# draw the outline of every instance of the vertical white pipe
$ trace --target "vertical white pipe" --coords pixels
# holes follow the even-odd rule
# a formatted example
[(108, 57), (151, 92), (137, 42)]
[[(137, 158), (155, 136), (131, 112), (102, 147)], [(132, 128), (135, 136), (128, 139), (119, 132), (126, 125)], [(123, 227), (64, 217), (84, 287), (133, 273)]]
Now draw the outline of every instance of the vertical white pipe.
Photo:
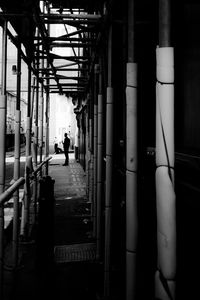
[(170, 300), (175, 299), (175, 295), (176, 257), (176, 210), (174, 186), (174, 52), (172, 47), (162, 47), (157, 49), (157, 74), (156, 97), (156, 164), (157, 168), (156, 173), (156, 193), (157, 215), (157, 233), (158, 263), (158, 269), (155, 276), (155, 289), (156, 297), (163, 300)]
[(111, 244), (111, 235), (112, 213), (112, 203), (113, 173), (112, 175), (113, 167), (113, 87), (107, 87), (107, 91), (106, 114), (106, 184), (105, 207), (105, 256), (104, 254), (105, 259), (104, 264), (104, 296), (109, 298), (110, 292), (110, 272), (111, 262), (110, 258)]
[(27, 161), (30, 156), (30, 150), (31, 132), (31, 117), (27, 117), (26, 139), (26, 155), (25, 174), (24, 195), (24, 198), (22, 203), (21, 218), (20, 236), (24, 238), (27, 238), (27, 233), (29, 221), (29, 212), (30, 198), (28, 190), (29, 177), (27, 166)]
[(24, 194), (24, 198), (22, 202), (21, 217), (21, 221), (20, 234), (21, 238), (27, 239), (28, 235), (29, 217), (30, 196), (29, 193), (29, 176), (27, 164), (28, 158), (30, 157), (31, 153), (31, 127), (32, 123), (31, 116), (31, 85), (32, 73), (30, 67), (28, 70), (28, 91), (27, 112), (27, 116), (26, 121), (27, 119), (26, 126), (26, 154), (25, 175)]
[[(13, 209), (14, 207), (13, 220), (13, 236), (12, 240), (13, 250), (13, 267), (15, 268), (17, 267), (18, 259), (18, 232), (19, 228), (18, 224), (19, 218), (19, 190), (17, 190), (13, 195), (14, 204)], [(14, 181), (18, 180), (20, 176), (20, 130), (21, 114), (20, 110), (16, 109), (15, 114), (15, 139), (14, 164)]]
[(44, 103), (43, 92), (41, 88), (40, 102), (39, 107), (39, 155), (40, 163), (42, 162), (43, 148), (43, 123), (44, 107)]
[[(5, 21), (4, 24), (3, 28), (2, 41), (2, 53), (1, 76), (1, 83), (0, 106), (0, 194), (4, 192), (5, 182), (5, 161), (6, 153), (5, 148), (6, 126), (6, 108), (7, 104), (6, 93), (6, 86), (7, 64), (7, 21)], [(3, 244), (4, 222), (4, 207), (0, 205), (0, 298), (2, 297), (3, 291), (3, 262), (4, 250)]]
[[(45, 157), (47, 158), (49, 155), (49, 122), (50, 104), (49, 87), (48, 87), (46, 91), (45, 111)], [(46, 163), (46, 167), (45, 170), (47, 176), (49, 172), (49, 162)], [(50, 8), (49, 3), (46, 3), (47, 14), (48, 13), (50, 13)], [(48, 71), (47, 76), (46, 84), (49, 85), (50, 80), (49, 79), (49, 73)], [(50, 24), (47, 24), (47, 31), (50, 36)], [(47, 69), (49, 68), (49, 64), (48, 59), (46, 65)]]
[(138, 166), (137, 143), (137, 63), (127, 63), (127, 76), (126, 99), (126, 116), (127, 120), (126, 127), (126, 300), (136, 299), (136, 274), (137, 244), (138, 226), (137, 203), (137, 170)]
[[(49, 107), (50, 103), (49, 98), (49, 91), (47, 91), (46, 96), (45, 113), (45, 157), (48, 157), (49, 155)], [(46, 165), (46, 175), (48, 175), (48, 162)]]

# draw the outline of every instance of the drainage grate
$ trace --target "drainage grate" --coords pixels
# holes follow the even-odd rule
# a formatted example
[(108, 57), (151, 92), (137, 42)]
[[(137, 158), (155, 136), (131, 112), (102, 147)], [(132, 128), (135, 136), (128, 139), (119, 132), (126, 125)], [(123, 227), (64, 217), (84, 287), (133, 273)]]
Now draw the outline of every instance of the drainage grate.
[(94, 261), (96, 258), (96, 247), (94, 243), (87, 243), (85, 244), (77, 244), (69, 245), (55, 246), (54, 249), (55, 262), (58, 263), (76, 262), (81, 261)]

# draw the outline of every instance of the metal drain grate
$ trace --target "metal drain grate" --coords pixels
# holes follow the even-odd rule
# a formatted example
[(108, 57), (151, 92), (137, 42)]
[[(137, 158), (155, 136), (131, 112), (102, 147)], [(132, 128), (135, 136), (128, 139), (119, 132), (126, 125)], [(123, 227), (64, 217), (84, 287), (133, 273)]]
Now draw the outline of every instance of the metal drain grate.
[(69, 245), (55, 246), (54, 248), (54, 252), (55, 262), (58, 263), (76, 262), (81, 261), (94, 261), (96, 258), (96, 247), (94, 243), (89, 243), (85, 244), (77, 244)]

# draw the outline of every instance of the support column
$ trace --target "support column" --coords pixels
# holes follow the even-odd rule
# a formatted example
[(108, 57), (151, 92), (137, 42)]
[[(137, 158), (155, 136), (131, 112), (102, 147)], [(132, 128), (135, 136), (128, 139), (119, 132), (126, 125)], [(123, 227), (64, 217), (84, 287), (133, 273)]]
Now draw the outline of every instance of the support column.
[(101, 57), (100, 60), (99, 79), (99, 83), (98, 104), (98, 128), (97, 149), (97, 155), (98, 153), (97, 162), (97, 257), (98, 259), (101, 255), (101, 237), (102, 217), (102, 200), (103, 180), (103, 106), (102, 85), (102, 70)]
[[(38, 116), (39, 118), (38, 114), (39, 98), (39, 76), (37, 76), (35, 80), (36, 81), (35, 94), (35, 107), (34, 130), (33, 150), (33, 164), (35, 168), (37, 167), (38, 159)], [(36, 63), (38, 69), (39, 67), (39, 46), (37, 46), (37, 50)], [(37, 37), (39, 37), (39, 34), (37, 29)]]
[(112, 214), (112, 204), (113, 196), (112, 198), (113, 182), (113, 103), (113, 98), (112, 77), (112, 26), (109, 30), (108, 45), (108, 80), (106, 108), (106, 181), (105, 204), (105, 243), (104, 266), (104, 295), (107, 299), (110, 295), (111, 258), (110, 260), (111, 253), (111, 236)]
[[(21, 44), (19, 40), (18, 39), (17, 58), (17, 96), (16, 100), (15, 121), (15, 137), (14, 148), (15, 146), (14, 156), (15, 160), (14, 161), (14, 181), (18, 180), (20, 176), (20, 133), (21, 113), (20, 109), (21, 95)], [(18, 224), (19, 218), (19, 190), (18, 190), (13, 194), (14, 204), (13, 226), (13, 237), (12, 241), (13, 249), (13, 267), (16, 268), (18, 263), (18, 236), (19, 228)]]
[[(40, 100), (39, 107), (39, 159), (40, 163), (42, 162), (43, 148), (43, 132), (44, 114), (44, 88), (42, 83), (41, 86)], [(41, 64), (42, 69), (44, 69), (44, 59), (42, 59)], [(43, 3), (43, 14), (44, 12), (44, 1)], [(41, 50), (43, 50), (43, 46), (42, 45)], [(42, 175), (42, 171), (41, 169), (41, 173)]]
[(171, 22), (170, 18), (171, 14), (170, 5), (171, 0), (159, 0), (159, 46), (156, 50), (157, 68), (156, 99), (156, 167), (157, 167), (155, 176), (156, 182), (156, 195), (157, 217), (157, 251), (158, 255), (157, 260), (157, 270), (155, 276), (155, 294), (156, 298), (164, 300), (171, 300), (176, 298), (175, 294), (176, 260), (176, 198), (174, 188), (174, 50), (171, 46), (171, 39), (170, 35), (171, 31)]
[[(2, 41), (2, 53), (1, 76), (1, 83), (0, 106), (0, 193), (1, 195), (4, 191), (5, 185), (5, 165), (6, 151), (5, 147), (6, 127), (6, 109), (7, 103), (6, 94), (6, 90), (7, 60), (7, 21), (5, 21), (4, 24), (3, 28)], [(4, 223), (4, 210), (3, 206), (0, 205), (0, 298), (2, 297), (3, 289), (2, 290), (3, 284), (3, 261), (4, 249), (3, 245)]]
[(138, 130), (137, 109), (137, 67), (135, 55), (135, 1), (129, 0), (128, 5), (128, 52), (127, 75), (126, 100), (126, 299), (131, 300), (136, 299), (136, 279), (137, 273), (136, 271), (137, 255), (138, 227), (137, 196), (138, 191), (137, 184), (138, 162), (138, 153), (137, 134)]
[(97, 231), (96, 233), (97, 221), (97, 177), (97, 143), (98, 123), (98, 118), (97, 114), (98, 110), (97, 95), (97, 87), (98, 81), (97, 83), (98, 73), (98, 67), (100, 67), (96, 64), (95, 63), (94, 78), (94, 122), (94, 128), (93, 135), (94, 133), (93, 142), (94, 143), (93, 146), (94, 152), (93, 161), (94, 165), (93, 166), (94, 173), (93, 182), (93, 218), (93, 236), (96, 237)]
[(29, 66), (28, 73), (28, 93), (27, 110), (27, 121), (26, 138), (26, 157), (30, 156), (31, 154), (31, 127), (32, 123), (31, 112), (31, 87), (32, 73), (30, 68)]
[[(50, 79), (49, 78), (49, 70), (46, 74), (47, 78), (46, 83), (47, 87), (46, 92), (45, 111), (45, 156), (46, 158), (49, 157), (49, 119), (50, 107), (50, 103), (49, 86)], [(46, 165), (45, 172), (47, 176), (49, 172), (49, 162), (47, 162)], [(50, 12), (50, 10), (49, 3), (46, 3), (46, 8), (48, 12), (49, 14)], [(50, 24), (47, 24), (47, 31), (49, 34), (50, 36)], [(48, 59), (46, 65), (48, 71), (49, 68), (49, 64)]]
[[(46, 95), (45, 112), (45, 157), (47, 158), (49, 155), (49, 108), (50, 104), (49, 89), (46, 91)], [(46, 168), (46, 175), (48, 175), (48, 163), (47, 161)]]
[(42, 162), (43, 148), (43, 123), (44, 107), (44, 103), (43, 92), (43, 88), (41, 85), (41, 88), (39, 100), (40, 100), (39, 107), (39, 159), (40, 163)]
[(25, 175), (24, 194), (24, 198), (22, 203), (21, 224), (20, 234), (23, 238), (27, 239), (28, 235), (29, 219), (29, 209), (30, 203), (29, 182), (29, 178), (30, 170), (28, 166), (29, 164), (31, 152), (31, 123), (32, 125), (31, 116), (31, 85), (32, 73), (30, 68), (29, 66), (28, 73), (28, 91), (27, 112), (27, 116), (26, 121), (27, 119), (26, 136), (26, 154)]

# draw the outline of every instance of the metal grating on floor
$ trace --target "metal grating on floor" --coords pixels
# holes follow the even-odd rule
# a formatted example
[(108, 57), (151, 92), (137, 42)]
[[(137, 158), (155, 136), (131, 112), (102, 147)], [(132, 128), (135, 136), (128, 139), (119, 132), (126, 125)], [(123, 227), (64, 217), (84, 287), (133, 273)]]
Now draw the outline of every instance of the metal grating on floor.
[(55, 246), (54, 248), (54, 252), (55, 262), (58, 263), (76, 262), (81, 261), (94, 261), (96, 258), (96, 247), (94, 243), (88, 243), (84, 244), (77, 244), (69, 245)]

